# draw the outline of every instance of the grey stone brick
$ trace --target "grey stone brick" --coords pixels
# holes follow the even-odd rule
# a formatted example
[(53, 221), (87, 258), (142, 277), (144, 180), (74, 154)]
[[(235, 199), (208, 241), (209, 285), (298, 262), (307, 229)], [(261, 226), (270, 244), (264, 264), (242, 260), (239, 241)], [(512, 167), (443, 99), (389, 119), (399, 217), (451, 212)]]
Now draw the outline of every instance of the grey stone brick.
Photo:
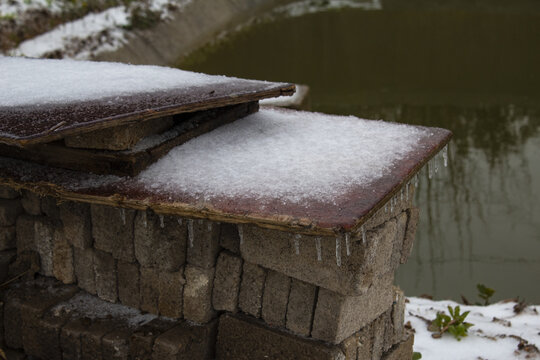
[(220, 225), (214, 222), (206, 220), (195, 220), (187, 219), (188, 233), (187, 260), (188, 264), (204, 268), (211, 268), (215, 266), (215, 262), (220, 249), (219, 243)]
[(398, 360), (411, 359), (413, 354), (414, 334), (407, 332), (402, 341), (395, 346), (382, 356), (382, 360)]
[(73, 248), (74, 262), (74, 269), (77, 281), (78, 286), (86, 291), (91, 294), (96, 294), (96, 282), (94, 268), (94, 250), (91, 248), (83, 249), (76, 247)]
[(239, 308), (244, 312), (253, 316), (257, 317), (261, 316), (262, 301), (264, 286), (266, 279), (266, 270), (255, 264), (244, 262), (243, 268), (242, 278), (239, 295)]
[(393, 346), (395, 344), (403, 338), (405, 331), (404, 327), (405, 317), (405, 296), (403, 292), (398, 287), (394, 287), (394, 300), (392, 308), (391, 319), (391, 325), (389, 328), (392, 332), (391, 341)]
[(17, 218), (16, 225), (16, 244), (18, 253), (25, 251), (32, 250), (36, 250), (35, 235), (35, 229), (34, 224), (36, 220), (42, 218), (28, 215), (21, 215)]
[(128, 209), (92, 204), (91, 206), (92, 232), (95, 248), (112, 254), (114, 258), (128, 262), (135, 262), (134, 247), (133, 223), (136, 211)]
[(221, 247), (226, 249), (238, 255), (240, 251), (239, 245), (240, 247), (240, 239), (238, 231), (238, 227), (236, 224), (222, 223), (221, 225), (220, 238), (219, 243)]
[(118, 281), (118, 293), (120, 302), (125, 305), (138, 309), (140, 306), (140, 280), (139, 265), (136, 263), (128, 263), (121, 261), (117, 261)]
[(18, 253), (16, 259), (9, 264), (8, 277), (11, 278), (18, 277), (22, 275), (22, 279), (25, 280), (33, 279), (35, 275), (40, 269), (40, 257), (37, 252), (28, 250)]
[(183, 313), (183, 290), (186, 282), (183, 273), (183, 268), (179, 271), (173, 272), (159, 271), (159, 301), (158, 305), (159, 309), (159, 314), (171, 318), (181, 318)]
[(158, 215), (150, 211), (138, 211), (135, 220), (135, 229), (134, 233), (135, 243), (135, 255), (139, 263), (144, 267), (154, 267), (171, 272), (178, 271), (185, 262), (186, 256), (187, 226), (185, 221), (179, 222), (177, 217)]
[(46, 276), (54, 276), (53, 267), (53, 260), (54, 238), (57, 228), (53, 222), (44, 217), (38, 217), (34, 223), (34, 233), (36, 250), (40, 256), (40, 260), (41, 266), (40, 273)]
[(17, 256), (16, 250), (7, 250), (9, 251), (4, 251), (0, 252), (0, 284), (5, 282), (9, 277), (9, 268), (10, 264), (14, 262)]
[(41, 212), (51, 219), (58, 220), (60, 219), (60, 213), (57, 201), (54, 197), (48, 196), (41, 198)]
[(152, 360), (186, 359), (209, 360), (214, 359), (216, 335), (217, 329), (217, 320), (204, 325), (192, 325), (185, 322), (165, 332), (156, 339), (153, 346)]
[(12, 188), (5, 185), (0, 185), (0, 198), (5, 199), (14, 199), (19, 197), (20, 195), (18, 191)]
[(373, 322), (363, 327), (357, 334), (358, 343), (357, 352), (357, 360), (373, 360), (372, 352), (373, 346), (373, 337), (374, 333)]
[(313, 285), (292, 278), (291, 287), (287, 308), (286, 327), (290, 330), (304, 336), (309, 336), (313, 319), (313, 315), (317, 292), (317, 288)]
[(94, 250), (94, 267), (96, 290), (98, 297), (104, 300), (115, 303), (118, 299), (117, 288), (117, 275), (116, 262), (112, 255), (106, 252), (98, 250)]
[(62, 353), (63, 359), (71, 359), (78, 360), (82, 359), (82, 353), (81, 334), (85, 333), (87, 329), (90, 324), (90, 319), (86, 318), (76, 318), (67, 322), (62, 328), (60, 335), (60, 344), (62, 349)]
[(102, 352), (103, 360), (129, 360), (129, 354), (130, 338), (132, 333), (131, 329), (125, 326), (122, 326), (103, 336), (102, 341)]
[(401, 262), (402, 252), (404, 240), (406, 232), (407, 222), (408, 219), (407, 212), (404, 211), (396, 216), (396, 234), (394, 240), (391, 259), (391, 270), (396, 271)]
[(419, 208), (412, 208), (407, 211), (408, 216), (407, 227), (405, 234), (405, 237), (403, 243), (401, 259), (400, 259), (402, 264), (406, 263), (407, 260), (412, 252), (413, 244), (415, 236), (419, 218)]
[(23, 190), (22, 193), (21, 204), (27, 214), (32, 215), (38, 216), (42, 214), (41, 209), (41, 200), (39, 196), (35, 193), (31, 192), (27, 190)]
[(83, 360), (102, 360), (102, 338), (107, 334), (111, 332), (115, 329), (115, 325), (117, 325), (114, 320), (98, 319), (100, 320), (94, 320), (81, 335), (81, 351)]
[(17, 244), (16, 239), (16, 227), (14, 226), (11, 226), (7, 227), (0, 227), (0, 251), (15, 249)]
[(219, 310), (223, 310), (233, 312), (237, 312), (238, 300), (238, 296), (242, 270), (242, 259), (229, 253), (222, 251), (217, 260), (212, 299), (214, 309)]
[(140, 269), (140, 306), (141, 310), (157, 315), (159, 312), (159, 306), (158, 308), (159, 300), (159, 269), (142, 267)]
[(75, 277), (73, 261), (73, 251), (71, 246), (66, 239), (62, 230), (63, 229), (56, 229), (54, 236), (53, 259), (53, 273), (56, 278), (65, 284), (69, 284), (75, 282)]
[(184, 318), (197, 323), (206, 323), (214, 317), (215, 313), (212, 307), (212, 292), (214, 273), (214, 268), (206, 269), (188, 265), (186, 265), (185, 270), (186, 285), (184, 287), (184, 296), (183, 300), (184, 306)]
[(165, 319), (158, 318), (153, 320), (137, 329), (130, 338), (130, 359), (137, 360), (148, 360), (152, 358), (153, 346), (156, 338), (176, 325), (177, 325), (177, 322), (165, 320)]
[(73, 246), (80, 248), (87, 248), (92, 246), (92, 231), (90, 211), (90, 205), (84, 203), (74, 202), (64, 202), (59, 205), (60, 217), (62, 221), (66, 238)]
[(289, 296), (291, 279), (284, 275), (274, 271), (268, 271), (263, 296), (262, 313), (262, 317), (266, 323), (272, 326), (284, 327), (286, 319), (287, 305)]
[(19, 215), (23, 212), (23, 207), (22, 209), (21, 202), (17, 199), (10, 199), (12, 200), (4, 199), (0, 199), (0, 226), (6, 227), (15, 225), (16, 220)]
[(393, 278), (393, 272), (386, 276), (375, 283), (364, 295), (356, 296), (345, 296), (323, 288), (319, 289), (317, 302), (315, 311), (311, 336), (315, 338), (337, 344), (361, 329), (391, 307), (393, 299), (393, 290), (392, 286)]
[(23, 315), (23, 322), (25, 326), (23, 334), (24, 349), (27, 355), (33, 356), (42, 359), (62, 359), (62, 352), (60, 344), (60, 337), (61, 329), (68, 320), (68, 314), (55, 314), (48, 312), (41, 318), (38, 317), (30, 319), (25, 319), (26, 315)]

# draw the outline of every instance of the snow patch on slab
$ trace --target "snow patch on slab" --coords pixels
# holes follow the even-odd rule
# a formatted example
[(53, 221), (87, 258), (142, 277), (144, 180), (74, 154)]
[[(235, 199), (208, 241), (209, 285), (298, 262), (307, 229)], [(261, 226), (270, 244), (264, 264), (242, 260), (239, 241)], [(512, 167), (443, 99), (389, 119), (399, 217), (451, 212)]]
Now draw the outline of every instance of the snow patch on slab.
[(2, 0), (0, 3), (0, 17), (16, 16), (28, 11), (33, 10), (47, 10), (53, 12), (60, 12), (62, 7), (60, 2), (56, 1), (40, 0)]
[(55, 60), (31, 59), (0, 56), (0, 87), (3, 91), (0, 101), (0, 107), (27, 105), (34, 105), (93, 100), (115, 96), (131, 95), (138, 93), (219, 84), (232, 79), (222, 76), (214, 76), (175, 69), (155, 66), (131, 65), (115, 63), (63, 60)]
[(414, 150), (420, 139), (431, 134), (428, 129), (378, 121), (359, 119), (355, 117), (334, 116), (317, 113), (286, 111), (272, 108), (265, 109), (194, 139), (172, 150), (168, 154), (135, 178), (148, 188), (164, 192), (181, 192), (205, 201), (214, 198), (252, 198), (263, 202), (267, 199), (280, 199), (284, 202), (301, 203), (310, 200), (332, 202), (353, 187), (366, 186), (389, 172), (394, 165)]
[(335, 10), (346, 8), (355, 8), (367, 10), (382, 10), (382, 5), (381, 0), (303, 0), (279, 7), (273, 11), (273, 13), (290, 17), (297, 17), (305, 15), (324, 11)]
[[(518, 351), (519, 337), (540, 348), (540, 315), (538, 314), (539, 306), (529, 306), (520, 314), (515, 314), (513, 310), (516, 302), (499, 303), (487, 306), (467, 306), (451, 301), (435, 301), (418, 298), (408, 298), (409, 302), (406, 305), (406, 322), (410, 321), (415, 331), (414, 351), (422, 353), (422, 360), (477, 360), (482, 359), (497, 360), (520, 359), (533, 359), (540, 358), (537, 354)], [(469, 335), (460, 341), (455, 340), (450, 334), (445, 334), (439, 339), (432, 338), (427, 328), (427, 322), (421, 319), (434, 320), (438, 311), (448, 313), (447, 306), (454, 306), (460, 305), (462, 312), (470, 311), (466, 321), (475, 325), (469, 329)]]

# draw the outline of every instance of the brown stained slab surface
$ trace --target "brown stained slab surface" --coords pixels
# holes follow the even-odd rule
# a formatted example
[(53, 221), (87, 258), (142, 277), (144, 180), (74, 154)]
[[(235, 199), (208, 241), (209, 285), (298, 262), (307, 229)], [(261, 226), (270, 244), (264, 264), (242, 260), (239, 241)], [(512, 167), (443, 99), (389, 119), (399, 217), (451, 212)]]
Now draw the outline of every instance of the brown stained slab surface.
[(276, 198), (257, 199), (248, 197), (240, 198), (218, 198), (206, 201), (200, 200), (181, 192), (171, 192), (146, 188), (136, 178), (123, 178), (112, 176), (102, 176), (49, 167), (6, 158), (0, 158), (0, 184), (29, 189), (39, 193), (55, 196), (62, 199), (89, 202), (140, 209), (150, 208), (157, 212), (197, 218), (207, 218), (217, 221), (240, 223), (255, 223), (261, 226), (309, 234), (331, 235), (337, 232), (355, 230), (380, 208), (435, 155), (449, 142), (452, 135), (447, 129), (430, 128), (429, 135), (424, 136), (417, 144), (413, 151), (387, 174), (368, 186), (357, 186), (351, 188), (340, 196), (332, 203), (313, 200), (301, 205), (293, 203), (288, 203)]
[(180, 87), (176, 89), (105, 98), (88, 101), (40, 105), (0, 106), (0, 142), (8, 144), (23, 146), (33, 144), (50, 142), (68, 136), (129, 123), (186, 112), (190, 112), (260, 100), (266, 98), (292, 94), (295, 90), (294, 84), (264, 82), (260, 81), (237, 79), (232, 79), (228, 82), (210, 85), (187, 87)]

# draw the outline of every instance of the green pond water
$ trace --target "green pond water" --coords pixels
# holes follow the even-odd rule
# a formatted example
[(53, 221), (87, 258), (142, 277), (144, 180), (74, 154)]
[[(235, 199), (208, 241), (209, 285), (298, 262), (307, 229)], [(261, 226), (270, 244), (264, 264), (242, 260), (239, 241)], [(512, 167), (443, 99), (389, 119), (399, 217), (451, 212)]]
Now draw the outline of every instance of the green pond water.
[(284, 17), (252, 25), (200, 50), (180, 62), (179, 67), (203, 72), (276, 81), (288, 81), (310, 85), (310, 110), (336, 114), (353, 114), (360, 117), (447, 128), (455, 133), (450, 149), (450, 164), (429, 181), (423, 172), (415, 202), (422, 212), (413, 253), (407, 264), (399, 269), (396, 281), (409, 295), (431, 294), (436, 298), (459, 298), (461, 294), (476, 301), (476, 284), (483, 283), (496, 289), (496, 299), (519, 296), (540, 304), (540, 13), (538, 9), (496, 10), (457, 7), (452, 9), (439, 8), (422, 10), (407, 8), (377, 11), (345, 9), (322, 12), (291, 18)]

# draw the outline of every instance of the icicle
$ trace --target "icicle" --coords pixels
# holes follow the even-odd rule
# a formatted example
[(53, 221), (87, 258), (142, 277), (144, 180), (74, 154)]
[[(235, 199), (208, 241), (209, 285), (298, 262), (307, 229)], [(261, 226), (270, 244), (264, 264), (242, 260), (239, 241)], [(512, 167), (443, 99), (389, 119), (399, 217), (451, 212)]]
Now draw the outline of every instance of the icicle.
[(390, 212), (392, 215), (394, 208), (394, 200), (393, 196), (390, 200)]
[(409, 192), (410, 182), (407, 182), (406, 187), (406, 200), (408, 203), (409, 199)]
[(439, 160), (440, 156), (439, 153), (438, 153), (433, 160), (434, 162), (434, 173), (437, 174), (438, 172), (439, 164)]
[(143, 223), (144, 228), (147, 228), (148, 223), (147, 222), (147, 214), (148, 213), (144, 212)]
[(212, 230), (212, 222), (209, 221), (207, 225), (207, 229), (210, 233)]
[(159, 214), (160, 226), (162, 228), (166, 227), (165, 226), (164, 221), (164, 216), (161, 214)]
[(336, 263), (339, 268), (341, 265), (341, 241), (340, 237), (336, 237)]
[(202, 219), (198, 219), (198, 224), (201, 225), (203, 224), (203, 220)]
[(403, 199), (403, 195), (404, 193), (403, 188), (401, 188), (400, 193), (400, 200), (402, 203)]
[(300, 240), (301, 236), (300, 234), (296, 234), (294, 239), (295, 251), (296, 255), (299, 255), (300, 253)]
[(192, 248), (193, 248), (194, 244), (194, 236), (193, 225), (193, 221), (192, 219), (188, 219), (188, 231), (189, 247)]
[(361, 228), (362, 238), (362, 242), (365, 246), (366, 242), (366, 234), (365, 225), (362, 225)]
[(432, 173), (432, 160), (429, 160), (427, 164), (428, 170), (428, 178), (431, 179), (432, 179), (433, 174)]
[(419, 179), (418, 177), (418, 173), (416, 173), (414, 179), (414, 185), (416, 189), (418, 186)]
[(177, 221), (180, 226), (182, 226), (183, 222), (182, 218), (178, 218)]
[(240, 241), (241, 246), (244, 242), (243, 231), (243, 227), (240, 223), (240, 225), (238, 225), (238, 232), (240, 240)]
[(384, 212), (387, 213), (388, 213), (388, 203), (386, 203), (384, 207)]
[(345, 236), (346, 251), (346, 255), (349, 256), (351, 255), (350, 244), (350, 233), (346, 233)]
[(443, 149), (443, 153), (444, 167), (447, 167), (448, 165), (448, 143)]
[(120, 215), (122, 220), (122, 224), (125, 225), (126, 225), (126, 215), (125, 208), (120, 208)]
[(320, 237), (316, 237), (315, 242), (316, 240), (317, 261), (322, 261), (322, 252), (321, 243), (321, 239)]

